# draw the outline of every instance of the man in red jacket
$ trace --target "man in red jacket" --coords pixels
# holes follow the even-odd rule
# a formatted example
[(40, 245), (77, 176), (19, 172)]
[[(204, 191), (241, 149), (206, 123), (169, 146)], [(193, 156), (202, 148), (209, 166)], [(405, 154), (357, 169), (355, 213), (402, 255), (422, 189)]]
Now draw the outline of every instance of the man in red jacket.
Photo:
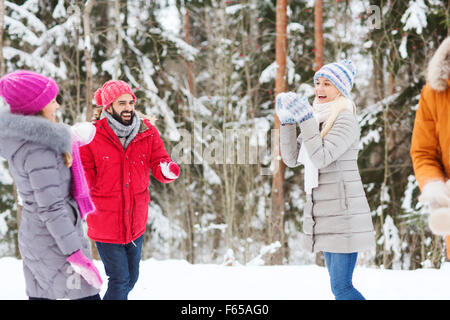
[(148, 215), (150, 171), (157, 180), (163, 183), (169, 183), (178, 178), (180, 169), (176, 163), (172, 161), (166, 151), (157, 129), (146, 119), (141, 119), (135, 111), (136, 97), (128, 84), (120, 80), (112, 80), (105, 83), (95, 94), (96, 105), (104, 106), (99, 120), (95, 122), (96, 134), (92, 142), (79, 150), (90, 189), (90, 194), (97, 210), (87, 217), (88, 235), (95, 242), (109, 279), (108, 286), (104, 299), (113, 299), (118, 300), (127, 299), (129, 293), (138, 279), (143, 235), (145, 231)]

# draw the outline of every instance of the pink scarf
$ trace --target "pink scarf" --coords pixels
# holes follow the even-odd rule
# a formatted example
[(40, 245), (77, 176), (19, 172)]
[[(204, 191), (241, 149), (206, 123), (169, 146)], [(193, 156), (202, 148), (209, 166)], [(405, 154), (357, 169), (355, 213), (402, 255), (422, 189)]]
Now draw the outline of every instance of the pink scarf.
[(84, 145), (90, 143), (95, 135), (95, 127), (90, 124), (87, 125), (91, 131), (88, 138), (82, 136), (86, 135), (81, 131), (86, 130), (86, 123), (81, 123), (83, 124), (73, 126), (72, 134), (73, 132), (72, 152), (73, 162), (71, 167), (72, 177), (71, 194), (79, 206), (81, 218), (83, 219), (90, 213), (94, 212), (96, 209), (94, 204), (90, 196), (89, 188), (81, 160), (79, 148)]

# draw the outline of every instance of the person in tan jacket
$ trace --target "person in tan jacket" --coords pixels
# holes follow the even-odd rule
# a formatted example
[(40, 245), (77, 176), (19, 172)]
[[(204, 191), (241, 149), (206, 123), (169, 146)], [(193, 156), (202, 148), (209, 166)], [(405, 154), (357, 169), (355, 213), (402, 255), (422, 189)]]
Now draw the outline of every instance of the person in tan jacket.
[(450, 168), (450, 37), (447, 37), (438, 48), (429, 63), (426, 76), (427, 83), (422, 90), (415, 119), (410, 152), (412, 160), (414, 171), (421, 193), (419, 201), (428, 205), (431, 211), (429, 222), (430, 229), (436, 234), (446, 235), (447, 256), (450, 257)]

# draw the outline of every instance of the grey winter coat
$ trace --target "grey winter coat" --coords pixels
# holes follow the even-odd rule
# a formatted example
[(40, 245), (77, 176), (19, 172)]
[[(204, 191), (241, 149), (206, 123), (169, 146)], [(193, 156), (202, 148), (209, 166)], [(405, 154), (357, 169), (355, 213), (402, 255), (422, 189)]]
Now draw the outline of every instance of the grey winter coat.
[(349, 253), (374, 248), (375, 244), (374, 231), (370, 211), (359, 172), (357, 162), (360, 133), (359, 127), (356, 117), (349, 111), (342, 111), (337, 117), (332, 127), (322, 140), (318, 123), (314, 118), (305, 121), (300, 124), (301, 134), (297, 137), (295, 125), (282, 126), (280, 132), (280, 144), (282, 159), (287, 166), (294, 167), (300, 165), (297, 160), (302, 140), (312, 161), (319, 170), (318, 187), (312, 189), (311, 195), (307, 197), (303, 215), (303, 224), (302, 245), (311, 252), (324, 251), (338, 253)]
[(31, 297), (54, 299), (76, 299), (97, 294), (99, 290), (91, 286), (80, 276), (73, 271), (66, 259), (71, 254), (81, 248), (85, 256), (90, 257), (88, 243), (84, 236), (77, 204), (70, 194), (71, 178), (71, 170), (65, 165), (62, 153), (71, 151), (71, 137), (68, 125), (53, 123), (40, 116), (27, 116), (12, 114), (8, 111), (1, 111), (0, 116), (0, 156), (8, 160), (10, 171), (18, 188), (19, 194), (24, 203), (19, 231), (19, 247), (23, 262), (26, 290), (26, 294)]

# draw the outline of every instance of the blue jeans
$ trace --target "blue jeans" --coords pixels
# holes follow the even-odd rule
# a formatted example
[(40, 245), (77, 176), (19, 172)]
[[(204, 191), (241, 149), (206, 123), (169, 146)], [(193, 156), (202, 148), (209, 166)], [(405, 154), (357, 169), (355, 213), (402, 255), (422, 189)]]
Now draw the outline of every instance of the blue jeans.
[(108, 287), (103, 299), (106, 300), (127, 300), (129, 292), (132, 290), (139, 276), (139, 265), (141, 257), (141, 253), (143, 240), (143, 235), (130, 243), (126, 244), (116, 244), (96, 242), (99, 254), (104, 265), (106, 274), (108, 277)]
[(361, 293), (353, 287), (352, 281), (353, 273), (356, 264), (358, 252), (346, 254), (348, 253), (336, 253), (324, 252), (324, 256), (326, 264), (330, 277), (331, 288), (336, 300), (365, 300)]

